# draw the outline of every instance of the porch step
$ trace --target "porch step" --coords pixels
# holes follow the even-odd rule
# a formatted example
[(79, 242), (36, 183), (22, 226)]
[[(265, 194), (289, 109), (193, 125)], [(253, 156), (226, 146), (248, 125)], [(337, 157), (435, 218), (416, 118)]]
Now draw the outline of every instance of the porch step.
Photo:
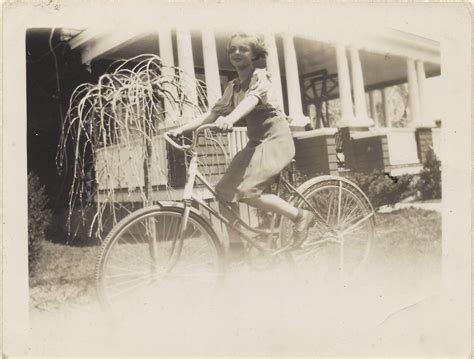
[(391, 167), (390, 174), (392, 176), (398, 176), (406, 174), (419, 174), (423, 167), (421, 164), (417, 163), (415, 164), (410, 164), (394, 166)]

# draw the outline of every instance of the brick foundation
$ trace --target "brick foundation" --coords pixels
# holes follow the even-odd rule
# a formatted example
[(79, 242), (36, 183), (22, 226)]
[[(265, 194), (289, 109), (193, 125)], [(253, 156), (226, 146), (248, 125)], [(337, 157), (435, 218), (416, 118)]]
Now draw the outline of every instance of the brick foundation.
[(433, 141), (431, 128), (417, 128), (415, 132), (415, 137), (416, 137), (418, 157), (421, 163), (423, 164), (426, 160), (428, 150), (432, 147), (433, 147)]
[(319, 175), (334, 175), (338, 174), (338, 167), (337, 163), (335, 138), (333, 134), (313, 134), (308, 133), (300, 137), (295, 137), (295, 143), (296, 153), (295, 157), (296, 167), (304, 174), (312, 176)]
[(344, 157), (344, 168), (348, 170), (363, 172), (370, 172), (374, 170), (383, 170), (388, 171), (390, 167), (389, 153), (387, 137), (385, 134), (375, 134), (365, 137), (358, 138), (357, 134), (361, 134), (363, 135), (369, 131), (368, 127), (346, 127), (339, 129), (339, 134), (342, 145)]
[(390, 165), (388, 154), (388, 145), (386, 135), (380, 135), (372, 137), (364, 138), (353, 140), (353, 148), (355, 160), (353, 169), (360, 172), (370, 172), (374, 170), (387, 170)]

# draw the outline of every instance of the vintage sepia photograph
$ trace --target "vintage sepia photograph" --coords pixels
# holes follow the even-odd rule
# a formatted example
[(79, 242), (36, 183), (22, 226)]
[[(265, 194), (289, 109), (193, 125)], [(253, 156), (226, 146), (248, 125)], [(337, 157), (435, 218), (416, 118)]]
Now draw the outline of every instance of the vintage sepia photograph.
[(9, 357), (62, 356), (351, 356), (469, 356), (471, 352), (471, 248), (470, 243), (471, 189), (471, 49), (470, 7), (462, 3), (369, 3), (209, 2), (108, 2), (40, 1), (3, 4), (3, 225), (3, 354)]

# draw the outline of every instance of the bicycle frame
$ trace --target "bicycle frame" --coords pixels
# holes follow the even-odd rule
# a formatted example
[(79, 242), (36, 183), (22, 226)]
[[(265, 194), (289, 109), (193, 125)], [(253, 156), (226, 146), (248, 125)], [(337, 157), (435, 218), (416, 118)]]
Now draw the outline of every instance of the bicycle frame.
[[(188, 146), (178, 145), (165, 134), (165, 140), (177, 149), (190, 152), (191, 156), (188, 168), (188, 173), (183, 195), (184, 209), (183, 221), (181, 222), (179, 239), (181, 238), (186, 228), (192, 203), (197, 203), (208, 211), (209, 213), (217, 218), (227, 226), (233, 229), (247, 242), (260, 252), (269, 252), (263, 247), (253, 238), (245, 233), (242, 229), (242, 227), (254, 234), (268, 236), (267, 241), (273, 240), (274, 230), (277, 220), (280, 216), (274, 213), (271, 218), (269, 230), (264, 229), (254, 228), (247, 224), (231, 207), (228, 203), (219, 199), (213, 187), (199, 171), (197, 154), (194, 150), (198, 133), (203, 130), (209, 128), (214, 128), (214, 125), (204, 125), (197, 129), (195, 134), (195, 138), (192, 145)], [(193, 192), (197, 180), (203, 184), (213, 195), (219, 203), (227, 209), (232, 215), (234, 221), (229, 220), (216, 210), (209, 205)], [(277, 183), (277, 195), (279, 195), (282, 184), (287, 188), (291, 195), (295, 196), (304, 201), (308, 206), (319, 218), (323, 224), (329, 228), (327, 222), (304, 196), (284, 178), (280, 174)], [(178, 253), (181, 251), (178, 246)]]
[[(198, 166), (197, 155), (194, 153), (190, 161), (188, 177), (184, 191), (183, 198), (185, 209), (185, 214), (190, 212), (190, 207), (193, 202), (198, 204), (204, 208), (226, 225), (237, 231), (242, 238), (252, 244), (257, 249), (261, 252), (266, 250), (257, 242), (242, 231), (241, 226), (255, 234), (260, 235), (273, 236), (272, 226), (269, 231), (249, 226), (230, 206), (227, 202), (219, 200), (219, 199), (213, 187), (198, 170)], [(232, 222), (197, 196), (195, 195), (193, 191), (196, 179), (200, 181), (214, 196), (219, 203), (224, 206), (232, 214), (233, 218), (236, 222)], [(273, 213), (272, 220), (272, 225), (275, 222), (277, 215)], [(186, 227), (183, 219), (183, 231)]]

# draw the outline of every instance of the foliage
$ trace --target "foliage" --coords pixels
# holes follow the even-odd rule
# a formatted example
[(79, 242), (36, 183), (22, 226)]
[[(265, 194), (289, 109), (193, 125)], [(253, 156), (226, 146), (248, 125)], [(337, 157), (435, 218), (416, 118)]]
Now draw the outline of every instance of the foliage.
[(34, 272), (41, 255), (42, 243), (45, 239), (45, 232), (48, 226), (51, 222), (51, 214), (50, 210), (46, 208), (47, 204), (47, 198), (44, 187), (40, 182), (38, 176), (30, 172), (28, 175), (28, 260), (30, 273)]
[(441, 163), (438, 159), (433, 150), (430, 148), (427, 153), (426, 161), (423, 164), (423, 168), (419, 176), (420, 177), (416, 185), (416, 189), (417, 189), (420, 195), (421, 199), (425, 200), (434, 199), (441, 199)]
[[(81, 208), (85, 214), (95, 207), (90, 230), (100, 237), (103, 227), (105, 208), (112, 203), (117, 203), (116, 195), (118, 187), (131, 191), (137, 191), (143, 205), (147, 205), (151, 200), (153, 180), (167, 176), (168, 168), (162, 168), (153, 164), (165, 163), (160, 158), (164, 153), (163, 141), (157, 139), (164, 129), (180, 125), (189, 118), (194, 118), (201, 114), (207, 102), (203, 84), (177, 68), (164, 65), (157, 55), (141, 55), (131, 59), (115, 61), (99, 79), (97, 84), (83, 84), (76, 88), (71, 98), (59, 145), (57, 161), (60, 170), (72, 163), (70, 170), (73, 174), (69, 200), (69, 219), (76, 208)], [(119, 171), (123, 171), (123, 161), (129, 161), (126, 180), (122, 184), (118, 178)], [(102, 183), (101, 201), (96, 208), (93, 203), (98, 190), (97, 183)], [(99, 167), (96, 160), (100, 154), (102, 160)], [(115, 220), (116, 216), (114, 211), (111, 215)]]
[(406, 84), (402, 85), (397, 85), (389, 88), (388, 98), (389, 96), (389, 108), (390, 112), (389, 114), (391, 126), (398, 128), (403, 128), (407, 126), (408, 122), (408, 114), (410, 110), (409, 106), (408, 95), (408, 88)]
[(362, 191), (366, 194), (374, 207), (377, 208), (386, 205), (393, 205), (412, 195), (414, 191), (412, 183), (413, 177), (409, 175), (404, 175), (397, 177), (392, 177), (380, 170), (378, 170), (368, 173), (352, 172), (348, 176), (354, 183), (360, 187)]
[[(409, 107), (408, 94), (408, 89), (406, 84), (402, 85), (397, 85), (385, 88), (385, 95), (387, 98), (388, 107), (387, 111), (388, 119), (392, 127), (407, 127)], [(325, 108), (323, 110), (324, 113), (327, 109), (327, 116), (328, 127), (337, 127), (336, 125), (341, 116), (341, 105), (339, 97), (328, 101)], [(380, 91), (375, 91), (374, 95), (374, 99), (376, 106), (377, 117), (381, 123), (386, 121), (384, 112), (382, 95)], [(367, 98), (367, 105), (369, 106), (370, 102)]]

